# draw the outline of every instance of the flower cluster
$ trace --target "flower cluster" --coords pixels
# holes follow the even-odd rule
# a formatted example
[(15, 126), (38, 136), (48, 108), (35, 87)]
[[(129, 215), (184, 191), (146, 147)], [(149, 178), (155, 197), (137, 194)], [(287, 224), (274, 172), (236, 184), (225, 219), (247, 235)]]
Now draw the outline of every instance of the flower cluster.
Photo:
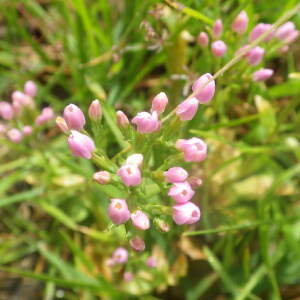
[(31, 135), (38, 129), (42, 129), (44, 124), (49, 123), (54, 117), (54, 113), (52, 108), (48, 107), (43, 108), (40, 112), (36, 109), (34, 98), (36, 96), (37, 88), (34, 82), (30, 81), (27, 81), (24, 86), (24, 91), (14, 91), (11, 96), (12, 102), (8, 102), (4, 101), (0, 102), (0, 116), (5, 122), (0, 124), (0, 134), (5, 134), (10, 141), (14, 143), (20, 143), (23, 139)]

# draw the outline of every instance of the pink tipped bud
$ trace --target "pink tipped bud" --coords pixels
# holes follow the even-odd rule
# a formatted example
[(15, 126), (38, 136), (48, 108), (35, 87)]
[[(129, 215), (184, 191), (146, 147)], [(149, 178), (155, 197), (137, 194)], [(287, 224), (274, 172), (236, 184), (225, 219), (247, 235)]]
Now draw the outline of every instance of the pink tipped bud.
[(193, 97), (184, 101), (179, 105), (178, 105), (176, 113), (179, 117), (181, 121), (192, 120), (195, 115), (198, 109), (199, 102), (197, 98)]
[(138, 166), (140, 168), (142, 166), (143, 162), (143, 155), (141, 154), (133, 154), (129, 156), (126, 160), (126, 164), (132, 164)]
[(196, 189), (202, 185), (202, 180), (199, 178), (194, 177), (190, 177), (188, 180), (188, 182), (190, 185), (192, 189)]
[(113, 259), (115, 263), (119, 264), (123, 264), (127, 262), (128, 258), (129, 255), (127, 250), (125, 248), (121, 247), (120, 247), (118, 248), (117, 248), (113, 254)]
[(247, 55), (248, 57), (248, 61), (251, 65), (255, 66), (259, 64), (261, 61), (264, 55), (265, 51), (264, 49), (258, 46), (249, 51)]
[(124, 271), (123, 277), (124, 281), (129, 282), (133, 280), (133, 273), (128, 271), (126, 271), (125, 273)]
[(153, 112), (152, 114), (145, 112), (140, 112), (132, 119), (132, 123), (136, 124), (137, 126), (137, 131), (142, 134), (149, 133), (156, 131), (159, 128), (160, 124), (158, 120), (158, 116), (156, 112)]
[(200, 33), (197, 38), (198, 44), (203, 48), (207, 47), (208, 43), (209, 43), (209, 39), (208, 35), (204, 32), (200, 32)]
[(137, 212), (131, 214), (131, 218), (133, 226), (140, 230), (145, 230), (149, 229), (150, 225), (150, 222), (148, 216), (140, 210), (135, 211)]
[(92, 101), (91, 105), (90, 106), (88, 112), (90, 120), (97, 121), (101, 120), (102, 116), (102, 109), (99, 100), (95, 99), (97, 100)]
[(192, 198), (195, 193), (191, 188), (187, 181), (180, 183), (174, 183), (172, 187), (170, 189), (168, 193), (168, 196), (172, 197), (174, 201), (175, 201), (178, 203), (183, 203), (187, 202)]
[(78, 131), (82, 130), (85, 124), (85, 117), (83, 113), (80, 109), (80, 108), (73, 104), (71, 104), (64, 108), (64, 118), (67, 124), (69, 129), (74, 129)]
[(12, 105), (10, 103), (3, 101), (1, 102), (0, 103), (0, 115), (3, 119), (8, 120), (12, 119), (14, 115), (14, 113)]
[(239, 34), (242, 34), (246, 32), (248, 25), (248, 18), (247, 14), (244, 10), (239, 13), (239, 14), (233, 22), (231, 26), (233, 31), (234, 31)]
[(111, 199), (111, 202), (108, 208), (108, 213), (109, 217), (114, 224), (119, 225), (125, 223), (129, 220), (130, 216), (130, 212), (127, 205), (126, 201), (122, 199)]
[(166, 107), (168, 103), (168, 98), (164, 92), (162, 92), (155, 96), (152, 102), (151, 113), (155, 112), (159, 115), (163, 113), (164, 112)]
[(52, 108), (50, 107), (45, 107), (44, 109), (43, 107), (41, 114), (44, 118), (45, 122), (49, 122), (49, 121), (53, 120), (54, 116), (54, 112)]
[(150, 268), (156, 268), (158, 264), (156, 259), (152, 256), (150, 256), (146, 261), (145, 263), (147, 267), (148, 266)]
[(98, 172), (93, 175), (93, 179), (100, 184), (104, 185), (109, 183), (111, 178), (110, 173), (106, 171), (102, 171)]
[(165, 233), (169, 232), (170, 228), (169, 224), (164, 220), (157, 218), (155, 218), (154, 221), (155, 225), (156, 225), (158, 230), (163, 233)]
[(223, 24), (221, 19), (217, 19), (213, 26), (212, 35), (214, 39), (216, 39), (220, 37), (222, 33), (223, 25)]
[(119, 111), (117, 111), (116, 114), (116, 119), (118, 127), (124, 129), (128, 127), (129, 125), (129, 121), (127, 117), (124, 113), (125, 112)]
[(254, 72), (252, 76), (253, 80), (254, 81), (258, 82), (265, 81), (271, 77), (273, 75), (274, 71), (271, 69), (261, 69), (259, 70), (255, 72)]
[(283, 54), (289, 51), (289, 46), (287, 45), (285, 45), (281, 47), (278, 51), (279, 54)]
[(182, 182), (186, 180), (188, 176), (188, 172), (184, 169), (180, 167), (173, 167), (168, 170), (169, 171), (164, 172), (164, 175), (167, 182), (171, 183), (175, 183)]
[(35, 124), (39, 126), (43, 125), (46, 121), (45, 115), (44, 117), (41, 113), (40, 116), (39, 114), (35, 120)]
[(174, 220), (176, 224), (180, 225), (185, 224), (191, 224), (195, 223), (199, 220), (201, 215), (199, 207), (194, 204), (195, 203), (189, 202), (187, 202), (183, 204), (178, 204), (173, 206), (173, 220)]
[(25, 136), (28, 136), (32, 134), (33, 130), (31, 126), (27, 125), (23, 127), (22, 132)]
[(12, 141), (14, 143), (20, 143), (22, 140), (23, 135), (22, 135), (21, 131), (17, 130), (19, 129), (14, 128), (10, 130), (7, 133), (7, 135), (10, 141)]
[(31, 97), (34, 97), (36, 94), (37, 89), (36, 84), (32, 81), (27, 81), (26, 83), (25, 81), (24, 90), (25, 94), (26, 94)]
[(289, 21), (285, 23), (277, 29), (276, 33), (276, 37), (281, 40), (283, 40), (290, 34), (295, 30), (295, 25), (294, 23)]
[(215, 91), (215, 82), (214, 80), (212, 81), (203, 88), (201, 88), (201, 87), (209, 81), (212, 77), (212, 75), (208, 73), (206, 73), (197, 79), (194, 83), (192, 87), (192, 91), (195, 92), (196, 92), (200, 87), (201, 89), (195, 96), (199, 101), (200, 104), (206, 103), (210, 101), (214, 95)]
[(137, 251), (138, 252), (143, 252), (145, 249), (145, 245), (144, 241), (139, 237), (137, 236), (135, 237), (130, 240), (130, 244), (133, 250)]
[(294, 42), (299, 36), (299, 31), (297, 30), (295, 30), (289, 34), (283, 41), (288, 44), (290, 44)]
[(29, 95), (19, 91), (14, 91), (12, 94), (12, 99), (15, 106), (19, 105), (20, 106), (25, 106), (31, 108), (35, 105), (34, 104), (32, 99)]
[(70, 135), (68, 139), (68, 144), (70, 149), (75, 157), (82, 157), (90, 160), (95, 149), (95, 146), (93, 140), (89, 137), (77, 131), (72, 130)]
[(70, 131), (65, 120), (61, 117), (57, 117), (56, 119), (56, 123), (57, 125), (63, 133), (68, 134), (70, 133)]
[(179, 150), (184, 152), (184, 157), (185, 161), (190, 162), (188, 161), (199, 162), (205, 160), (207, 152), (207, 147), (206, 145), (201, 139), (193, 137), (193, 138), (186, 140), (182, 139), (177, 141), (176, 144), (176, 148)]
[(213, 42), (211, 46), (211, 50), (213, 55), (216, 57), (221, 57), (225, 54), (227, 50), (227, 46), (226, 45), (223, 41), (219, 40), (214, 42)]
[[(256, 25), (251, 32), (249, 37), (249, 41), (250, 43), (256, 39), (260, 36), (265, 32), (271, 28), (273, 26), (270, 24), (260, 23)], [(273, 38), (274, 34), (274, 31), (272, 31), (264, 40), (264, 41), (268, 41)]]
[(107, 258), (109, 259), (106, 259), (105, 264), (107, 267), (111, 267), (115, 265), (115, 261), (111, 258)]
[(0, 134), (1, 134), (5, 133), (7, 129), (5, 125), (1, 124), (0, 125)]
[(140, 184), (142, 180), (140, 171), (137, 165), (133, 164), (124, 164), (119, 170), (117, 174), (121, 179), (122, 181), (127, 187), (132, 186), (136, 186)]

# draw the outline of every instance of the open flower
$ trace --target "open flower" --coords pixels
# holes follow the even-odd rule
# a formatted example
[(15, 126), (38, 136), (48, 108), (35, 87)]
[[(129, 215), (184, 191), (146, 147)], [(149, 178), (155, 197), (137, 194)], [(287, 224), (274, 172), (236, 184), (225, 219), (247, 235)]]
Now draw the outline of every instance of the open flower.
[(205, 143), (201, 139), (193, 137), (193, 138), (187, 140), (181, 139), (176, 142), (176, 148), (179, 150), (184, 152), (184, 157), (185, 161), (190, 162), (188, 161), (199, 162), (205, 160), (207, 152), (207, 147)]
[(127, 187), (132, 186), (136, 186), (140, 184), (142, 179), (140, 171), (137, 165), (135, 164), (124, 164), (119, 170), (117, 174), (118, 174), (123, 182)]
[(170, 189), (168, 193), (168, 196), (172, 197), (177, 203), (184, 203), (189, 201), (193, 196), (195, 192), (191, 189), (191, 187), (187, 181), (179, 183), (174, 183), (172, 187)]
[(201, 213), (199, 207), (194, 204), (195, 203), (190, 202), (186, 202), (186, 203), (174, 205), (173, 208), (173, 220), (174, 220), (176, 224), (180, 225), (185, 224), (192, 224), (196, 222), (200, 219)]
[(124, 223), (128, 221), (130, 217), (130, 212), (127, 205), (126, 201), (124, 199), (120, 199), (114, 198), (115, 199), (111, 199), (111, 202), (108, 209), (108, 213), (109, 217), (114, 224), (119, 225)]
[(137, 125), (137, 131), (142, 134), (149, 133), (156, 131), (159, 127), (160, 126), (160, 122), (158, 120), (158, 116), (156, 111), (155, 111), (151, 114), (147, 112), (141, 112), (136, 115), (132, 120), (132, 124), (133, 123)]

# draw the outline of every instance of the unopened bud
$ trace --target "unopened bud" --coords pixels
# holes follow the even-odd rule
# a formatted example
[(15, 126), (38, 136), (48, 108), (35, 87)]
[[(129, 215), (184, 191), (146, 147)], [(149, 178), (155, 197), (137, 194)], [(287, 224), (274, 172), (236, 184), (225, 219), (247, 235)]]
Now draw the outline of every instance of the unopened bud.
[(68, 134), (70, 133), (70, 131), (66, 122), (62, 117), (57, 117), (56, 119), (56, 123), (57, 125), (63, 133)]
[(124, 129), (128, 127), (129, 125), (129, 121), (127, 117), (124, 112), (120, 111), (117, 111), (116, 114), (116, 118), (118, 127), (122, 129)]
[(100, 184), (108, 184), (110, 181), (110, 177), (111, 179), (110, 173), (106, 171), (101, 171), (99, 172), (98, 172), (93, 175), (93, 179)]
[(154, 224), (156, 225), (158, 230), (163, 233), (168, 233), (170, 229), (169, 224), (164, 220), (157, 218), (154, 219)]
[(90, 119), (94, 121), (98, 121), (101, 120), (102, 116), (102, 110), (100, 102), (97, 99), (93, 101), (92, 102), (89, 108), (88, 112)]
[(139, 237), (137, 236), (135, 237), (130, 240), (130, 244), (133, 250), (137, 251), (138, 252), (143, 252), (145, 249), (145, 245), (144, 241)]
[(194, 177), (189, 177), (191, 178), (187, 178), (189, 179), (187, 180), (190, 185), (192, 189), (196, 189), (202, 185), (202, 180), (200, 178)]

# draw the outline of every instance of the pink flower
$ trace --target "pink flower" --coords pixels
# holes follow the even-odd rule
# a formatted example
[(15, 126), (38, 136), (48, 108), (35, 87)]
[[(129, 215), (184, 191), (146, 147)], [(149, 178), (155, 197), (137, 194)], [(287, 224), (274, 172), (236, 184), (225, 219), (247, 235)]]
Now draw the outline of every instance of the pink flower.
[[(265, 32), (271, 28), (273, 26), (270, 24), (260, 23), (256, 25), (251, 32), (249, 37), (249, 41), (250, 43), (256, 39), (260, 36)], [(274, 35), (274, 31), (273, 31), (263, 40), (266, 41), (267, 41), (271, 39)]]
[(181, 139), (176, 142), (176, 148), (179, 150), (184, 152), (184, 157), (185, 161), (190, 162), (188, 161), (199, 162), (205, 160), (207, 152), (207, 147), (206, 145), (201, 139), (193, 137), (193, 138), (187, 140)]
[(124, 281), (128, 282), (133, 280), (133, 273), (128, 271), (126, 271), (125, 273), (124, 271), (123, 277)]
[(7, 132), (7, 135), (10, 141), (14, 143), (20, 143), (22, 140), (23, 135), (22, 135), (21, 131), (15, 128), (12, 129)]
[(31, 126), (27, 125), (23, 127), (22, 131), (25, 136), (28, 136), (32, 134), (33, 130)]
[[(210, 101), (214, 95), (215, 91), (215, 81), (213, 80), (198, 92), (195, 96), (199, 101), (200, 104), (206, 103)], [(212, 78), (212, 75), (208, 73), (206, 73), (197, 79), (194, 83), (192, 87), (192, 91), (195, 92), (203, 86), (207, 82)]]
[(191, 224), (195, 223), (199, 220), (201, 215), (199, 207), (194, 204), (195, 203), (189, 202), (187, 202), (183, 204), (177, 204), (173, 206), (173, 220), (174, 220), (176, 224), (180, 225), (185, 224)]
[(105, 264), (107, 267), (111, 267), (115, 265), (115, 261), (111, 258), (107, 258), (109, 259), (106, 259)]
[(265, 51), (264, 49), (258, 46), (249, 51), (247, 55), (248, 57), (248, 61), (251, 65), (255, 66), (259, 64), (261, 61), (264, 55)]
[(165, 176), (167, 182), (171, 183), (175, 183), (182, 182), (186, 180), (188, 176), (188, 172), (184, 169), (180, 167), (173, 167), (168, 170), (169, 171), (164, 172), (164, 176)]
[(150, 222), (148, 216), (140, 210), (135, 211), (137, 212), (131, 214), (131, 219), (134, 227), (141, 230), (145, 230), (149, 229), (150, 225)]
[(127, 127), (128, 127), (129, 123), (129, 121), (127, 117), (124, 113), (125, 112), (119, 111), (117, 111), (116, 114), (116, 118), (117, 124), (119, 128), (123, 128), (123, 129)]
[(126, 160), (126, 164), (133, 164), (140, 168), (142, 166), (143, 162), (143, 155), (141, 154), (133, 154), (129, 156)]
[(122, 247), (118, 247), (120, 248), (117, 248), (113, 254), (113, 259), (115, 263), (122, 264), (126, 262), (127, 262), (128, 258), (129, 254), (128, 256), (128, 251), (124, 248)]
[(174, 183), (172, 187), (170, 189), (168, 193), (168, 196), (172, 197), (177, 203), (183, 203), (187, 202), (192, 198), (195, 193), (191, 188), (188, 182), (186, 181), (184, 182), (178, 183)]
[(149, 133), (156, 131), (159, 127), (159, 125), (158, 116), (156, 112), (153, 112), (152, 114), (145, 112), (140, 112), (133, 118), (132, 123), (135, 123), (137, 126), (137, 131), (142, 134)]
[(151, 113), (155, 112), (159, 115), (163, 113), (164, 112), (166, 107), (168, 103), (168, 98), (164, 92), (162, 92), (155, 96), (152, 102)]
[(212, 54), (216, 57), (221, 57), (225, 54), (227, 50), (227, 46), (226, 45), (223, 41), (219, 40), (214, 42), (213, 42), (211, 46)]
[(202, 180), (200, 178), (194, 177), (190, 177), (188, 180), (188, 182), (190, 185), (192, 189), (196, 189), (202, 185)]
[(130, 244), (133, 250), (137, 251), (138, 252), (143, 252), (145, 249), (145, 245), (144, 241), (139, 237), (137, 236), (135, 237), (130, 240)]
[(25, 106), (31, 108), (32, 108), (34, 104), (32, 99), (31, 96), (20, 91), (14, 91), (12, 94), (12, 99), (15, 107), (16, 106)]
[(56, 119), (56, 123), (57, 125), (63, 133), (68, 134), (70, 133), (70, 131), (67, 125), (65, 120), (61, 117), (57, 117)]
[(268, 79), (273, 75), (274, 71), (271, 69), (263, 69), (263, 68), (257, 71), (252, 74), (253, 81), (259, 82), (264, 81)]
[(197, 40), (199, 45), (203, 48), (207, 47), (208, 43), (209, 43), (209, 39), (208, 35), (204, 32), (200, 32), (200, 34), (198, 36)]
[(288, 44), (290, 44), (296, 40), (299, 36), (299, 31), (297, 30), (295, 30), (289, 34), (283, 41)]
[(148, 266), (150, 268), (156, 268), (158, 264), (156, 259), (152, 256), (150, 256), (146, 261), (145, 263), (147, 267)]
[(247, 14), (244, 10), (239, 13), (239, 14), (233, 22), (231, 26), (233, 31), (237, 32), (239, 34), (243, 34), (247, 30), (248, 24), (248, 18)]
[(117, 174), (120, 176), (122, 181), (127, 187), (132, 186), (136, 186), (140, 184), (142, 180), (140, 171), (137, 165), (133, 164), (124, 164), (119, 170)]
[(46, 122), (51, 121), (54, 117), (54, 112), (52, 108), (50, 107), (46, 107), (42, 109), (41, 115), (44, 117), (45, 121)]
[(222, 21), (221, 19), (217, 19), (213, 26), (212, 35), (214, 39), (216, 39), (220, 37), (222, 33), (223, 26)]
[(71, 104), (64, 108), (64, 118), (67, 124), (69, 129), (74, 129), (78, 131), (82, 130), (85, 124), (85, 117), (83, 113), (80, 109), (80, 108), (73, 104)]
[(76, 131), (72, 130), (70, 135), (68, 139), (68, 144), (70, 148), (70, 149), (75, 157), (82, 157), (88, 159), (90, 159), (95, 149), (95, 146), (93, 140), (89, 137)]
[(166, 233), (170, 231), (170, 227), (168, 223), (164, 220), (163, 219), (155, 218), (154, 221), (155, 225), (156, 225), (158, 230), (163, 233)]
[(198, 107), (199, 103), (197, 98), (193, 97), (184, 101), (179, 105), (178, 105), (176, 113), (179, 117), (181, 121), (191, 120), (195, 115), (198, 109)]
[(26, 94), (31, 97), (34, 97), (36, 94), (37, 89), (36, 84), (32, 81), (26, 81), (24, 86), (24, 90), (25, 94)]
[(118, 199), (114, 198), (116, 199), (111, 199), (111, 202), (108, 208), (108, 213), (109, 217), (114, 224), (119, 225), (125, 223), (129, 220), (130, 216), (130, 212), (127, 205), (126, 201), (122, 199)]
[(110, 177), (111, 179), (110, 173), (106, 171), (101, 171), (99, 172), (98, 172), (93, 175), (93, 179), (100, 184), (104, 184), (104, 185), (109, 183), (110, 181)]
[(276, 37), (281, 40), (283, 40), (290, 34), (295, 30), (295, 25), (294, 23), (289, 21), (285, 23), (277, 29), (276, 33)]
[(14, 115), (14, 113), (12, 105), (10, 103), (3, 101), (1, 102), (0, 103), (0, 115), (3, 119), (8, 120), (12, 119)]
[(102, 109), (99, 100), (95, 99), (97, 100), (92, 101), (91, 105), (90, 106), (88, 112), (90, 120), (97, 121), (101, 120), (102, 116)]

